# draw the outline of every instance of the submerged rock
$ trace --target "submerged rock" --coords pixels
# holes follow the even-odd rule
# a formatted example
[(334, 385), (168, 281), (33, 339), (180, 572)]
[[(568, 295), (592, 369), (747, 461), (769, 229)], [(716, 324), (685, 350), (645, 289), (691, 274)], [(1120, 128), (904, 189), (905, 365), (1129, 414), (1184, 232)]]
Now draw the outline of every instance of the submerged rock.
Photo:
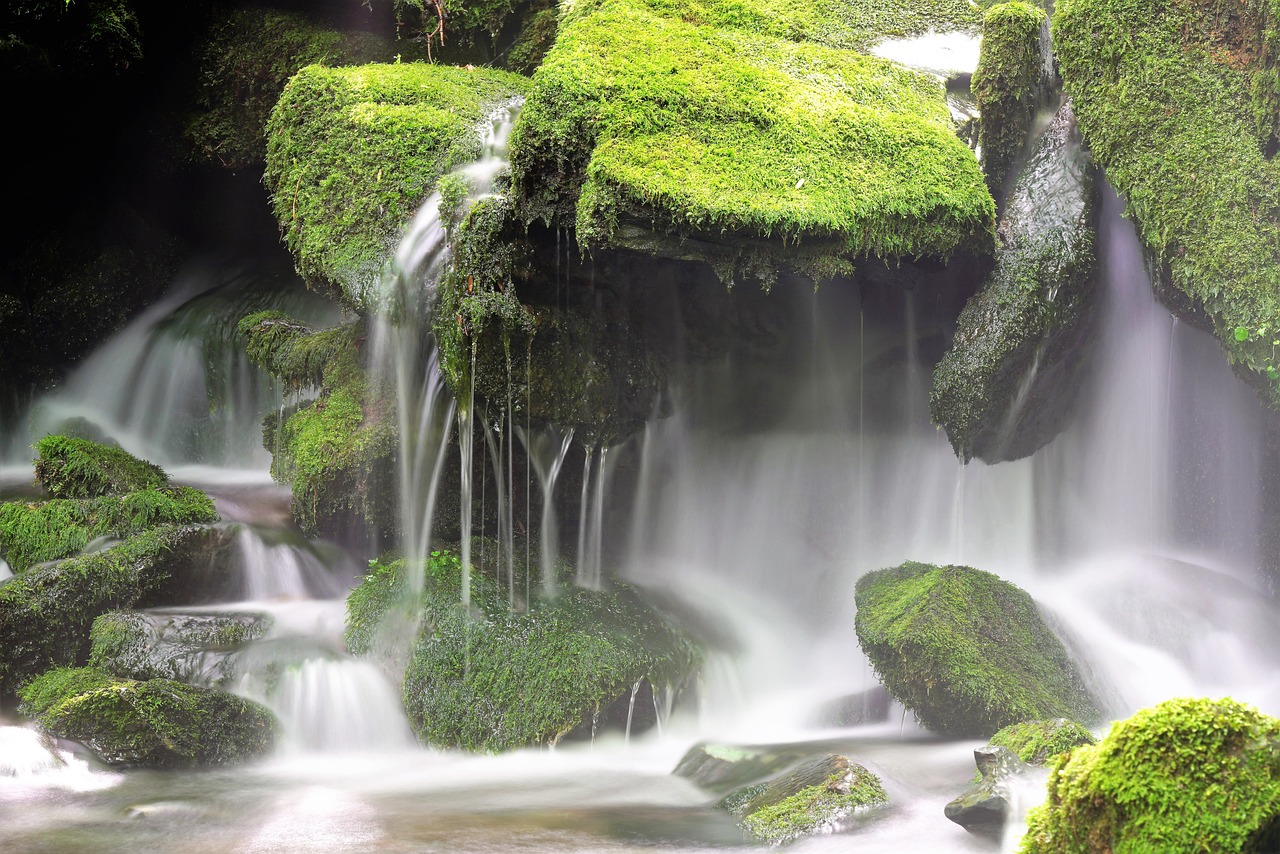
[(888, 798), (879, 779), (864, 767), (841, 755), (831, 754), (808, 761), (768, 782), (734, 791), (722, 800), (720, 806), (739, 818), (742, 828), (757, 839), (775, 845), (786, 843), (804, 836), (833, 832), (857, 810), (886, 803)]
[(273, 747), (277, 726), (274, 716), (263, 706), (228, 693), (163, 679), (140, 681), (114, 678), (102, 671), (88, 668), (52, 670), (23, 687), (21, 712), (35, 718), (46, 732), (83, 743), (107, 764), (126, 767), (185, 768), (231, 764), (262, 756)]
[(953, 344), (934, 370), (930, 404), (932, 420), (943, 426), (958, 456), (966, 462), (974, 457), (993, 463), (1029, 456), (1057, 436), (1072, 416), (1087, 365), (1087, 346), (1093, 335), (1098, 300), (1096, 279), (1093, 171), (1089, 155), (1081, 143), (1070, 104), (1064, 104), (1038, 142), (1016, 182), (1002, 216), (996, 266), (960, 314)]
[(1172, 699), (1117, 723), (1099, 744), (1073, 749), (1051, 772), (1046, 803), (1032, 809), (1020, 850), (1024, 854), (1048, 854), (1084, 851), (1239, 852), (1274, 852), (1280, 842), (1280, 721), (1235, 700)]
[(1082, 671), (1050, 629), (1028, 593), (992, 574), (964, 566), (939, 566), (911, 562), (866, 574), (857, 582), (855, 627), (860, 645), (888, 689), (930, 730), (955, 737), (988, 737), (1003, 727), (1025, 720), (1062, 717), (1091, 722), (1099, 716), (1094, 700), (1084, 685)]
[(205, 686), (230, 684), (238, 674), (235, 653), (244, 643), (264, 637), (273, 621), (267, 614), (238, 613), (195, 614), (159, 611), (114, 611), (95, 618), (90, 635), (90, 665), (118, 676), (141, 680), (161, 678)]

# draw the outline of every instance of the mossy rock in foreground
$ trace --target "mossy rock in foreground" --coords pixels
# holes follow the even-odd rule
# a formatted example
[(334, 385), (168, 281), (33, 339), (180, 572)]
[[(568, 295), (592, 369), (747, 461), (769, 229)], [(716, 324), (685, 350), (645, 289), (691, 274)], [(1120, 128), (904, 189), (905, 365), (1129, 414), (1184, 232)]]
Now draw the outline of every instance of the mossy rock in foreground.
[(271, 712), (263, 706), (228, 693), (163, 679), (140, 681), (115, 678), (102, 671), (86, 668), (52, 670), (23, 687), (21, 712), (35, 718), (46, 733), (82, 742), (107, 764), (125, 767), (184, 768), (231, 764), (262, 756), (273, 748), (278, 724)]
[(1094, 700), (1084, 685), (1081, 671), (1041, 615), (1028, 593), (992, 574), (964, 566), (939, 566), (909, 562), (897, 567), (865, 574), (857, 583), (855, 628), (862, 648), (887, 688), (930, 730), (954, 737), (988, 737), (1003, 727), (1025, 720), (1063, 717), (1092, 723), (1099, 716)]
[(801, 837), (835, 830), (857, 810), (886, 803), (888, 798), (879, 779), (867, 769), (843, 756), (832, 754), (811, 760), (768, 782), (735, 791), (722, 800), (720, 806), (739, 818), (743, 829), (757, 839), (775, 845), (791, 842)]
[(1024, 854), (1065, 854), (1084, 851), (1109, 851), (1115, 854), (1276, 851), (1280, 841), (1280, 721), (1230, 699), (1173, 699), (1117, 723), (1099, 744), (1074, 749), (1054, 768), (1049, 781), (1047, 802), (1031, 810), (1020, 850)]
[(97, 443), (89, 440), (51, 434), (36, 442), (35, 476), (38, 483), (56, 498), (85, 499), (110, 494), (120, 494), (156, 488), (168, 484), (168, 477), (159, 466), (133, 456), (121, 448)]

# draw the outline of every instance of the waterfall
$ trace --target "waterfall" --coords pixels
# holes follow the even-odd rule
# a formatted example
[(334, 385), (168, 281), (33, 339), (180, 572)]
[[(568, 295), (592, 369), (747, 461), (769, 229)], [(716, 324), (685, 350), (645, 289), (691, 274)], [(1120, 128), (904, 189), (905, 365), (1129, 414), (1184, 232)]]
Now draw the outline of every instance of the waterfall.
[(557, 591), (556, 568), (560, 557), (559, 552), (554, 501), (554, 490), (565, 459), (571, 445), (574, 431), (570, 429), (562, 435), (551, 429), (529, 435), (522, 429), (518, 429), (518, 434), (525, 446), (527, 458), (531, 461), (541, 489), (542, 497), (542, 512), (540, 530), (541, 562), (543, 593), (549, 599), (555, 598)]

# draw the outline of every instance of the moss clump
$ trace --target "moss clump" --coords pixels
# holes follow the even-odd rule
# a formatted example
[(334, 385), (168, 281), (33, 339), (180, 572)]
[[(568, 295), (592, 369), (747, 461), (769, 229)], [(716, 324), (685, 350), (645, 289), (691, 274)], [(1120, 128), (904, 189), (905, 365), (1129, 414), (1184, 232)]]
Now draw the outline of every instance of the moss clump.
[(57, 669), (42, 676), (23, 688), (21, 712), (37, 719), (43, 729), (54, 735), (83, 742), (108, 764), (127, 767), (183, 768), (231, 764), (264, 755), (273, 747), (277, 725), (274, 717), (265, 707), (228, 693), (162, 679), (139, 681), (113, 678), (103, 672), (90, 669)]
[(864, 767), (842, 756), (832, 754), (811, 760), (772, 780), (733, 792), (720, 802), (719, 806), (740, 817), (743, 829), (760, 840), (777, 846), (818, 832), (831, 832), (858, 809), (886, 803), (888, 798), (879, 779)]
[[(995, 208), (971, 153), (954, 134), (940, 81), (879, 59), (810, 42), (793, 42), (743, 27), (700, 25), (698, 16), (640, 0), (602, 0), (563, 19), (556, 43), (534, 77), (533, 87), (511, 138), (516, 206), (524, 218), (574, 226), (580, 246), (622, 246), (673, 257), (707, 255), (727, 282), (749, 267), (775, 271), (779, 263), (807, 272), (847, 269), (847, 257), (870, 253), (886, 256), (948, 255), (960, 248), (990, 246)], [(769, 242), (766, 262), (758, 258), (761, 238)]]
[(236, 9), (217, 21), (211, 28), (200, 56), (200, 82), (199, 113), (187, 121), (186, 134), (198, 156), (233, 170), (261, 163), (265, 155), (265, 128), (270, 113), (290, 77), (302, 67), (313, 64), (348, 65), (392, 60), (400, 46), (366, 32), (344, 32), (317, 24), (298, 14), (264, 9)]
[(1085, 139), (1117, 190), (1124, 196), (1144, 244), (1165, 268), (1172, 284), (1206, 312), (1231, 361), (1250, 372), (1272, 406), (1280, 407), (1280, 218), (1280, 160), (1272, 158), (1274, 120), (1260, 130), (1253, 93), (1256, 81), (1276, 72), (1275, 3), (1203, 4), (1178, 0), (1069, 0), (1057, 4), (1053, 20), (1054, 42), (1066, 89), (1073, 97)]
[(1093, 169), (1087, 152), (1081, 145), (1069, 104), (1063, 106), (1034, 148), (1016, 182), (1003, 212), (995, 267), (960, 314), (953, 344), (935, 368), (929, 404), (933, 420), (944, 428), (958, 456), (966, 463), (975, 456), (991, 464), (1028, 456), (1056, 437), (1071, 417), (1087, 365), (1098, 300), (1095, 255)]
[(215, 522), (218, 518), (212, 501), (205, 493), (190, 487), (164, 487), (133, 492), (122, 496), (103, 496), (91, 499), (58, 499), (36, 504), (13, 502), (0, 505), (0, 552), (16, 573), (24, 572), (34, 564), (71, 556), (81, 551), (92, 541), (101, 537), (121, 539), (160, 524), (198, 524)]
[(301, 70), (286, 87), (268, 122), (266, 182), (272, 193), (272, 206), (300, 274), (310, 285), (335, 290), (350, 305), (364, 308), (404, 227), (431, 192), (439, 176), (479, 155), (482, 138), (476, 129), (495, 107), (523, 93), (527, 79), (507, 72), (406, 63), (334, 69), (312, 65)]
[(50, 668), (83, 662), (88, 652), (88, 635), (94, 618), (109, 610), (149, 605), (176, 568), (180, 567), (203, 542), (207, 527), (163, 525), (135, 535), (110, 548), (34, 567), (0, 586), (0, 697), (12, 693), (23, 681)]
[(1280, 721), (1230, 699), (1173, 699), (1117, 723), (1100, 743), (1064, 754), (1050, 775), (1047, 801), (1031, 811), (1020, 851), (1031, 854), (1106, 850), (1121, 854), (1141, 852), (1256, 852), (1274, 850), (1280, 806)]
[(934, 732), (959, 737), (988, 737), (1003, 727), (1025, 720), (1060, 717), (1092, 722), (1099, 714), (1075, 664), (1045, 622), (1029, 594), (989, 573), (963, 566), (939, 566), (911, 562), (867, 574), (856, 585), (857, 612), (855, 626), (859, 642), (889, 691)]
[(81, 499), (153, 489), (167, 485), (168, 477), (160, 467), (135, 457), (122, 449), (86, 440), (57, 435), (47, 435), (36, 443), (35, 477), (38, 483), (56, 498)]
[[(434, 552), (427, 566), (420, 629), (404, 679), (404, 701), (411, 725), (424, 744), (477, 751), (499, 751), (536, 744), (554, 744), (571, 731), (590, 724), (593, 716), (643, 681), (658, 687), (679, 685), (691, 674), (699, 659), (693, 642), (624, 586), (608, 592), (572, 590), (551, 601), (533, 600), (527, 613), (513, 612), (502, 584), (477, 572), (471, 575), (471, 615), (459, 607), (460, 565), (455, 553)], [(370, 649), (377, 626), (399, 597), (404, 584), (404, 562), (377, 565), (348, 600), (348, 647), (357, 652)]]
[(973, 75), (971, 87), (981, 118), (978, 140), (982, 153), (983, 166), (992, 192), (1000, 198), (1011, 165), (1022, 150), (1028, 129), (1045, 92), (1043, 79), (1044, 67), (1041, 50), (1041, 31), (1046, 19), (1044, 11), (1034, 5), (1015, 0), (989, 7), (983, 17), (983, 34), (978, 66)]
[(1050, 720), (1026, 721), (1005, 727), (991, 737), (989, 745), (1008, 748), (1022, 761), (1034, 765), (1042, 765), (1061, 754), (1080, 746), (1095, 744), (1097, 740), (1090, 731), (1081, 725), (1063, 718)]

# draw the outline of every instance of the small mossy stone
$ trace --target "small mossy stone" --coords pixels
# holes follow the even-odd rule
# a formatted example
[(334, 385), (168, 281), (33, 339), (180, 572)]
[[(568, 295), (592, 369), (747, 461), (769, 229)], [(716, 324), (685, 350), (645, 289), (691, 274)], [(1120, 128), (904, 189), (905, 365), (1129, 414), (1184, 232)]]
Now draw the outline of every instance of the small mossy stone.
[(42, 729), (51, 734), (85, 743), (104, 763), (124, 767), (183, 768), (214, 766), (241, 762), (267, 754), (274, 744), (278, 723), (267, 708), (229, 693), (162, 679), (139, 681), (114, 678), (103, 672), (86, 668), (53, 670), (24, 687), (21, 711), (37, 720)]
[(868, 573), (857, 581), (855, 626), (858, 640), (886, 687), (930, 730), (954, 737), (989, 737), (1004, 726), (1030, 719), (1064, 717), (1093, 722), (1099, 713), (1083, 682), (1083, 675), (1026, 592), (992, 574), (966, 566), (938, 566), (907, 561), (898, 567)]
[(133, 456), (123, 449), (86, 440), (51, 434), (36, 442), (35, 476), (38, 483), (55, 498), (94, 498), (109, 494), (119, 494), (157, 488), (168, 484), (168, 477), (159, 466)]
[(1023, 854), (1064, 854), (1085, 851), (1110, 851), (1120, 854), (1157, 851), (1176, 854), (1274, 851), (1276, 816), (1280, 814), (1280, 721), (1230, 699), (1183, 698), (1166, 701), (1116, 724), (1101, 742), (1065, 753), (1051, 772), (1046, 803), (1032, 809), (1019, 851)]
[(1077, 747), (1093, 744), (1098, 741), (1091, 731), (1076, 722), (1063, 718), (1048, 720), (1025, 721), (1002, 728), (991, 737), (989, 745), (1004, 747), (1013, 752), (1020, 761), (1033, 765), (1043, 765), (1060, 755)]

